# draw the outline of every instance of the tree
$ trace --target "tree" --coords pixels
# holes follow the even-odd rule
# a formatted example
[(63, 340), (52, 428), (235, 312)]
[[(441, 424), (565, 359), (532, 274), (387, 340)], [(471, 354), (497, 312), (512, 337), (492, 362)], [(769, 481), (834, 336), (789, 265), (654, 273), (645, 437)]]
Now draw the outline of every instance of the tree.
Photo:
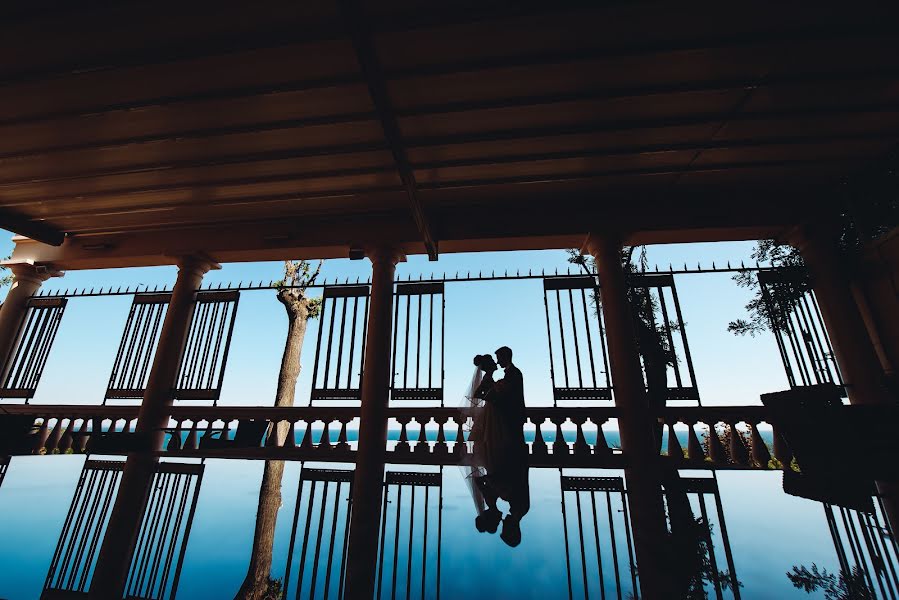
[[(322, 266), (322, 261), (313, 269), (311, 264), (306, 261), (285, 261), (284, 278), (277, 283), (277, 298), (284, 307), (288, 318), (288, 330), (280, 368), (275, 403), (276, 408), (293, 406), (297, 381), (301, 370), (300, 358), (308, 320), (319, 316), (321, 308), (321, 299), (307, 297), (307, 288), (314, 284)], [(283, 594), (280, 580), (271, 578), (272, 555), (276, 522), (281, 503), (281, 483), (283, 476), (284, 460), (266, 460), (260, 488), (255, 530), (250, 560), (246, 577), (234, 600), (278, 600)], [(289, 431), (289, 423), (283, 422), (277, 424), (276, 434), (279, 445), (283, 443)]]
[(748, 269), (740, 270), (733, 278), (739, 287), (751, 289), (754, 293), (753, 297), (745, 306), (749, 319), (737, 319), (729, 323), (727, 329), (736, 335), (749, 335), (753, 337), (767, 330), (776, 331), (785, 331), (789, 324), (790, 311), (782, 308), (792, 306), (811, 290), (811, 284), (800, 253), (795, 247), (769, 240), (759, 240), (751, 255), (753, 261), (770, 263), (773, 267), (788, 270), (790, 275), (768, 288), (768, 299), (754, 272)]
[(809, 593), (821, 589), (824, 593), (825, 600), (873, 600), (877, 597), (874, 591), (866, 582), (864, 572), (857, 566), (852, 567), (849, 573), (841, 569), (838, 576), (829, 572), (825, 569), (819, 570), (814, 562), (810, 570), (804, 566), (794, 567), (786, 575), (794, 586)]

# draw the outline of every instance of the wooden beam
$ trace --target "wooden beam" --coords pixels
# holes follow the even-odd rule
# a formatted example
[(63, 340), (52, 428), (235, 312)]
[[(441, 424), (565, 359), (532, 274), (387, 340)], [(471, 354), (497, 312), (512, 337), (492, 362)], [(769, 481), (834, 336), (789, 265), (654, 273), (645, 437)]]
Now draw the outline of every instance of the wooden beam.
[(34, 221), (15, 213), (5, 210), (0, 210), (0, 228), (5, 229), (14, 233), (51, 246), (58, 246), (62, 245), (66, 237), (65, 232), (59, 230), (40, 221)]
[(437, 244), (418, 196), (414, 173), (405, 151), (401, 133), (386, 86), (384, 76), (371, 37), (364, 24), (363, 8), (357, 0), (340, 0), (339, 4), (342, 15), (350, 31), (357, 58), (368, 86), (371, 97), (382, 126), (387, 144), (393, 156), (399, 174), (407, 194), (411, 213), (420, 233), (430, 260), (437, 260), (438, 256)]

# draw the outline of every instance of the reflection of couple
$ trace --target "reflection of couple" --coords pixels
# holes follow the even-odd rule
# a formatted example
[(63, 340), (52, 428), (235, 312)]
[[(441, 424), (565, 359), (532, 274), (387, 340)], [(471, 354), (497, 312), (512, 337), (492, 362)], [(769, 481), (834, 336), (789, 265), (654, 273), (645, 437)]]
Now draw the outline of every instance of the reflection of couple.
[[(528, 455), (523, 432), (525, 417), (522, 373), (512, 362), (512, 350), (505, 346), (496, 350), (496, 361), (489, 355), (478, 355), (473, 359), (476, 368), (463, 413), (472, 420), (469, 437), (473, 450), (468, 467), (467, 478), (479, 513), (475, 521), (478, 531), (495, 533), (502, 519), (501, 539), (513, 548), (521, 542), (519, 522), (529, 510)], [(509, 503), (509, 515), (504, 519), (496, 504), (499, 498)], [(494, 376), (498, 363), (504, 370), (503, 378), (495, 381)]]

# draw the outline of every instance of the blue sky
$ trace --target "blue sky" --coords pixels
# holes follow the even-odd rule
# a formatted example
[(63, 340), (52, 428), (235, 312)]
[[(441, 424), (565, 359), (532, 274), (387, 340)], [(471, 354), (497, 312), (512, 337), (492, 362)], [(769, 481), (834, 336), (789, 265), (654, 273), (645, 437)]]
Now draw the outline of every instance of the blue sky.
[[(504, 282), (453, 283), (446, 286), (446, 404), (459, 405), (472, 373), (471, 356), (507, 345), (514, 349), (516, 362), (525, 374), (527, 404), (537, 406), (552, 403), (542, 286), (539, 280)], [(742, 315), (750, 291), (738, 288), (728, 274), (678, 275), (676, 281), (703, 404), (757, 404), (761, 393), (786, 389), (787, 383), (773, 337), (769, 334), (754, 338), (734, 336), (726, 331), (727, 322)], [(36, 395), (34, 403), (101, 403), (131, 300), (127, 297), (75, 298), (70, 301)], [(273, 402), (287, 319), (271, 290), (242, 293), (220, 404), (232, 405), (267, 405)], [(429, 262), (425, 256), (413, 256), (396, 271), (402, 277), (461, 272), (565, 270), (568, 266), (564, 251), (529, 251), (499, 253), (443, 254), (438, 262)], [(174, 266), (73, 272), (45, 284), (46, 289), (104, 286), (171, 285), (177, 272)], [(651, 246), (648, 250), (650, 263), (682, 265), (738, 263), (749, 257), (753, 242)], [(280, 262), (224, 264), (222, 270), (209, 273), (204, 281), (212, 283), (280, 279)], [(318, 323), (310, 324), (303, 353), (303, 368), (296, 398), (297, 405), (308, 405)], [(322, 271), (327, 280), (369, 276), (369, 261), (328, 260)], [(0, 252), (12, 251), (11, 234), (0, 235)]]

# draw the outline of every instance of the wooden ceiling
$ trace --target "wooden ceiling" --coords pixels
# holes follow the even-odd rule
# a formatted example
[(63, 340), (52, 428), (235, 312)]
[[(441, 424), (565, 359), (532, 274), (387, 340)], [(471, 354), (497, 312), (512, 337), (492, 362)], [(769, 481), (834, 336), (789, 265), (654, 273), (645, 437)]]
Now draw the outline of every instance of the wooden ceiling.
[(315, 1), (31, 2), (0, 8), (0, 226), (46, 242), (256, 224), (331, 223), (334, 243), (342, 243), (339, 221), (393, 218), (402, 236), (428, 251), (469, 238), (509, 237), (584, 231), (597, 222), (615, 222), (632, 231), (778, 225), (817, 209), (829, 190), (890, 152), (899, 140), (899, 13), (887, 3), (861, 10), (859, 3), (542, 3), (319, 0)]

